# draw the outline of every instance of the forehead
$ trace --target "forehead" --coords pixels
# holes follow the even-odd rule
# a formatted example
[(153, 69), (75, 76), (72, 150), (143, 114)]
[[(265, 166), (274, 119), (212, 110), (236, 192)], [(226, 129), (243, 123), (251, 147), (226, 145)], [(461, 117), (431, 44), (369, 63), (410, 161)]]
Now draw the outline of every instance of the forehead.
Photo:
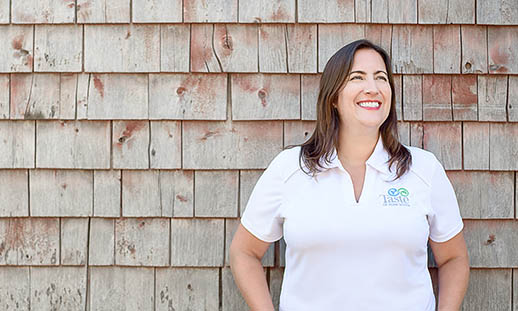
[(386, 71), (386, 67), (382, 57), (379, 53), (372, 49), (360, 49), (355, 52), (351, 68), (351, 71), (356, 70), (371, 71), (382, 70)]

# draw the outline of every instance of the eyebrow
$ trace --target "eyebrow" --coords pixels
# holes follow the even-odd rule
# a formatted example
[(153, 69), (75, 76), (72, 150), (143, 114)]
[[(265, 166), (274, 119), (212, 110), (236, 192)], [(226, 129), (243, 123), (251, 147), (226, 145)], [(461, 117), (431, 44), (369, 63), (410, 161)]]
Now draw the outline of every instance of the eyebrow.
[[(366, 72), (362, 71), (353, 71), (348, 74), (350, 75), (354, 73), (366, 74)], [(377, 71), (373, 74), (383, 73), (388, 76), (388, 75), (385, 71), (379, 70)]]

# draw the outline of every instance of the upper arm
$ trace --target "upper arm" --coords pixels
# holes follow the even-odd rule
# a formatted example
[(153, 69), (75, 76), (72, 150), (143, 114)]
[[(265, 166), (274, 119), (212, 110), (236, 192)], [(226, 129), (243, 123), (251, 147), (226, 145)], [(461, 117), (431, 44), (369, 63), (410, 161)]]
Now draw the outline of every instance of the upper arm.
[(446, 262), (454, 258), (463, 257), (468, 258), (468, 254), (466, 245), (465, 240), (463, 236), (463, 230), (456, 235), (452, 238), (447, 241), (443, 242), (435, 242), (429, 238), (429, 243), (433, 253), (435, 261), (438, 267), (442, 266)]
[(251, 255), (261, 260), (268, 248), (271, 243), (263, 241), (257, 238), (252, 234), (246, 230), (242, 224), (239, 225), (235, 233), (231, 244), (230, 249), (231, 256), (237, 253), (242, 252), (248, 255)]

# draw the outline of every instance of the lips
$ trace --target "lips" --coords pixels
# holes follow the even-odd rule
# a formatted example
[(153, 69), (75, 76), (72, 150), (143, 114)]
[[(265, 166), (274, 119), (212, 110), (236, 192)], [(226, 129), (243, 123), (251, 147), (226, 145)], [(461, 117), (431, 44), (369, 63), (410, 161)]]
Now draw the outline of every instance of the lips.
[(364, 109), (371, 110), (379, 110), (379, 109), (381, 106), (381, 102), (377, 100), (364, 100), (357, 102), (357, 105)]

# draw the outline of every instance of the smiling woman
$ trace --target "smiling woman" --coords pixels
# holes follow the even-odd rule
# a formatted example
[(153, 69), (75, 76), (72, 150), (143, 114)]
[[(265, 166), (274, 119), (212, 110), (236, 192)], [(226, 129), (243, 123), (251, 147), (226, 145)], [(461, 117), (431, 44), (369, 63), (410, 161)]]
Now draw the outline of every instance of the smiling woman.
[(274, 310), (260, 261), (270, 243), (284, 237), (286, 244), (286, 264), (280, 299), (280, 311), (333, 310), (434, 311), (436, 306), (430, 275), (427, 268), (427, 243), (431, 245), (439, 270), (439, 310), (458, 310), (466, 292), (469, 272), (467, 252), (462, 232), (463, 226), (455, 194), (442, 165), (432, 153), (418, 148), (402, 145), (398, 140), (394, 87), (389, 56), (383, 49), (366, 40), (349, 43), (330, 58), (323, 72), (319, 87), (316, 128), (311, 138), (300, 146), (294, 146), (280, 153), (270, 164), (257, 183), (251, 195), (230, 249), (231, 268), (238, 286), (251, 310)]

